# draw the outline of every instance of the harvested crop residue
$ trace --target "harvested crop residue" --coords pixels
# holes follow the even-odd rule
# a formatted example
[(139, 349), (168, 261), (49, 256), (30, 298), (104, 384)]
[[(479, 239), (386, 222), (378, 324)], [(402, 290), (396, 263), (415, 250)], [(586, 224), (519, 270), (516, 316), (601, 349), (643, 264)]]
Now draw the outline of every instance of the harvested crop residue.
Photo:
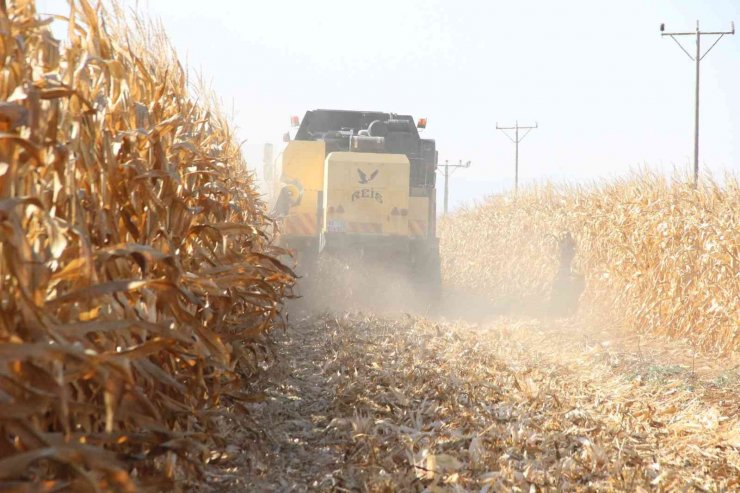
[[(538, 321), (498, 321), (480, 326), (436, 322), (409, 317), (386, 319), (354, 315), (305, 319), (275, 337), (279, 359), (268, 372), (274, 383), (265, 388), (266, 401), (250, 405), (252, 424), (244, 424), (244, 448), (225, 464), (217, 486), (238, 491), (671, 491), (736, 491), (740, 484), (740, 433), (738, 368), (728, 361), (694, 362), (692, 367), (677, 363), (667, 354), (644, 346), (633, 352), (624, 340), (606, 344), (605, 338)], [(248, 435), (250, 429), (265, 430), (258, 435)]]

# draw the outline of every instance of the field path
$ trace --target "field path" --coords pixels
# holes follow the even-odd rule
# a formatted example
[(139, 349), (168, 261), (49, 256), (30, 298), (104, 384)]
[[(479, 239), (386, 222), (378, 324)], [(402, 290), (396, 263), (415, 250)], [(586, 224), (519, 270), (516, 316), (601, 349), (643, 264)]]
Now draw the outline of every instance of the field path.
[(687, 363), (684, 347), (674, 344), (635, 345), (635, 340), (571, 327), (566, 323), (503, 319), (479, 325), (432, 321), (411, 317), (381, 318), (359, 315), (311, 317), (275, 333), (276, 362), (267, 372), (264, 401), (249, 405), (252, 429), (264, 431), (245, 436), (248, 443), (220, 466), (229, 472), (230, 491), (424, 491), (677, 491), (737, 491), (740, 474), (740, 416), (738, 369), (732, 362), (690, 357)]

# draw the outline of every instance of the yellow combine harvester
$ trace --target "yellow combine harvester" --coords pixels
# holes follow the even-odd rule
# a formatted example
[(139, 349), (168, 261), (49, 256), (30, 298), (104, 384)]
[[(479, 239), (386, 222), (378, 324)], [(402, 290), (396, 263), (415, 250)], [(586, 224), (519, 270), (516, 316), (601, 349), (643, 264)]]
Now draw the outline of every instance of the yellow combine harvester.
[(280, 177), (274, 184), (274, 212), (281, 225), (281, 243), (297, 252), (300, 271), (308, 271), (320, 253), (347, 258), (373, 259), (397, 270), (406, 270), (411, 278), (431, 287), (439, 285), (439, 252), (436, 234), (436, 200), (435, 177), (437, 154), (434, 140), (421, 138), (418, 129), (426, 127), (423, 118), (416, 126), (411, 116), (388, 113), (332, 110), (307, 111), (294, 137), (289, 140), (280, 157), (277, 171)]

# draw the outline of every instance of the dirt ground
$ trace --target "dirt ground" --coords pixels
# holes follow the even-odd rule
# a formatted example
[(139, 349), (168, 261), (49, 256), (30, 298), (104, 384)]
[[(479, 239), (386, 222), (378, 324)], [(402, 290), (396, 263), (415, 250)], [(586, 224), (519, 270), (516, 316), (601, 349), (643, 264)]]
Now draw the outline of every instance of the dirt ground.
[(248, 404), (249, 415), (233, 430), (234, 444), (209, 467), (209, 483), (217, 491), (738, 491), (740, 484), (740, 368), (736, 360), (696, 356), (689, 347), (676, 341), (646, 340), (606, 330), (585, 329), (571, 320), (497, 318), (475, 324), (458, 321), (433, 320), (405, 315), (379, 317), (357, 313), (336, 315), (307, 316), (274, 333), (274, 361), (265, 370), (261, 402)]

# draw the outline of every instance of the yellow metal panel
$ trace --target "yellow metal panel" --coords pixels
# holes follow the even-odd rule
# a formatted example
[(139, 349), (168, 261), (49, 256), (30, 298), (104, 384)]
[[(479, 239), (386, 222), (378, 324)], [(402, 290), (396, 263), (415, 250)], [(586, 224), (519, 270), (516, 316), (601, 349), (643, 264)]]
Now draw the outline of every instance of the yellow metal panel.
[(369, 153), (335, 152), (328, 155), (325, 162), (324, 181), (324, 231), (376, 235), (408, 235), (409, 182), (410, 168), (408, 159), (405, 155)]
[(299, 181), (305, 190), (321, 191), (323, 184), (324, 161), (325, 155), (325, 145), (323, 141), (291, 141), (286, 147), (281, 157), (282, 171), (281, 180), (285, 182), (289, 180), (295, 180)]
[(291, 208), (289, 215), (283, 220), (283, 234), (289, 237), (296, 236), (305, 237), (318, 235), (318, 224), (319, 194), (322, 190), (324, 169), (325, 145), (323, 141), (290, 141), (281, 155), (281, 188), (287, 186), (294, 187), (298, 195), (296, 202)]
[(424, 237), (428, 235), (429, 221), (429, 197), (411, 197), (409, 204), (409, 214), (408, 218), (409, 230), (409, 235), (413, 237)]

